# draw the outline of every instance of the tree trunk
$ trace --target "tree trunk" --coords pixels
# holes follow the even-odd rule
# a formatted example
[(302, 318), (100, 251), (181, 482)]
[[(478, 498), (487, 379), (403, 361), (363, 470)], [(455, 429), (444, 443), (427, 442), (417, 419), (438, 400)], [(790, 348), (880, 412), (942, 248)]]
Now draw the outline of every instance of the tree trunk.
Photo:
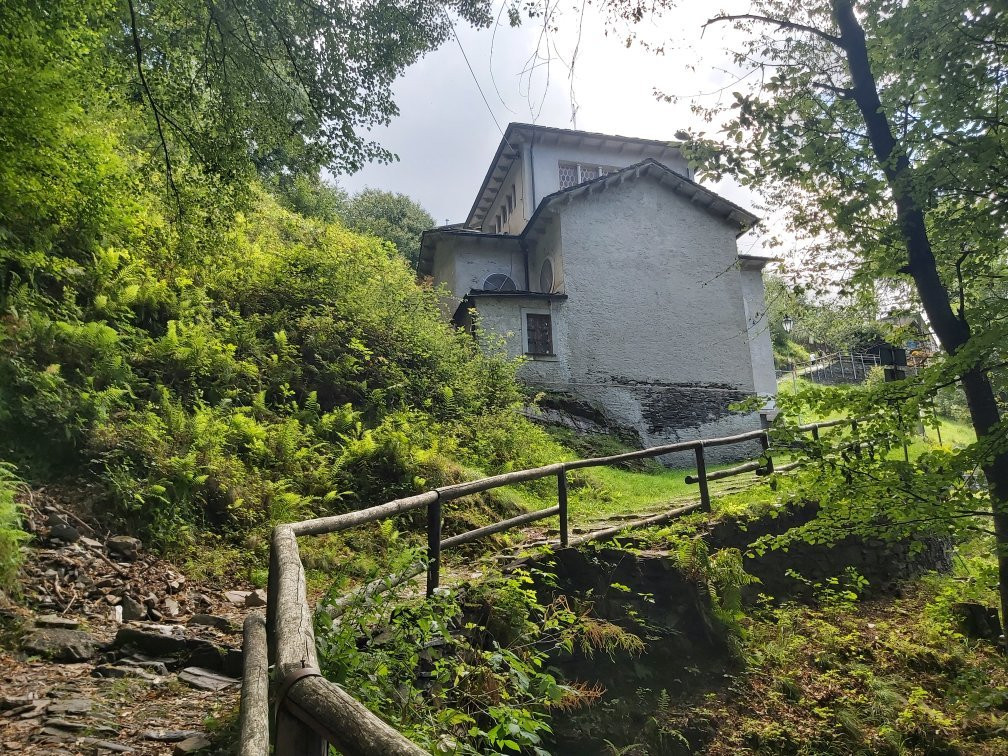
[[(833, 13), (840, 31), (839, 44), (846, 56), (852, 80), (853, 97), (863, 117), (872, 149), (892, 191), (899, 225), (907, 250), (908, 264), (906, 268), (914, 280), (924, 308), (943, 348), (948, 354), (954, 354), (966, 344), (971, 334), (966, 318), (954, 314), (946, 289), (940, 278), (927, 230), (923, 208), (913, 194), (912, 170), (906, 150), (897, 143), (881, 104), (868, 53), (864, 31), (855, 15), (851, 0), (832, 0)], [(990, 491), (999, 569), (999, 593), (1003, 627), (1008, 616), (1008, 452), (997, 454), (983, 468)], [(989, 436), (1001, 420), (990, 378), (980, 366), (976, 365), (963, 373), (961, 377), (975, 431), (980, 442)]]

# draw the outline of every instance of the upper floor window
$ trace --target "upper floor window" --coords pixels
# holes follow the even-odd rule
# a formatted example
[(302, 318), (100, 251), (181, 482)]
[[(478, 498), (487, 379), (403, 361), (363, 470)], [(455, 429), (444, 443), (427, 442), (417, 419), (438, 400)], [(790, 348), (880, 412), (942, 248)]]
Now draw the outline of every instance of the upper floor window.
[(581, 183), (592, 180), (616, 171), (616, 167), (576, 163), (559, 162), (559, 186), (561, 190), (566, 189)]

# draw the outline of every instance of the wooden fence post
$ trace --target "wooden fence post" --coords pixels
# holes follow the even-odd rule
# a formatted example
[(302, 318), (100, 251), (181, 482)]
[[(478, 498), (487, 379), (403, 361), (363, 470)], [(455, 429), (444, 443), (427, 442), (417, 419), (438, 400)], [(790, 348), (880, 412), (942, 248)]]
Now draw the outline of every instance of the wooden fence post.
[(440, 571), (441, 525), (442, 514), (440, 496), (433, 501), (429, 503), (427, 509), (427, 557), (428, 561), (427, 572), (426, 593), (427, 597), (433, 596), (434, 591), (439, 585)]
[(557, 473), (558, 489), (559, 518), (560, 546), (565, 549), (569, 544), (568, 513), (568, 491), (566, 473), (566, 469), (562, 469)]
[(697, 472), (697, 480), (699, 487), (702, 509), (706, 511), (711, 511), (711, 501), (709, 492), (705, 460), (703, 444), (699, 442), (694, 448), (696, 460)]
[(760, 443), (762, 447), (764, 456), (766, 460), (766, 470), (768, 474), (774, 473), (774, 466), (772, 458), (770, 454), (770, 442), (768, 433), (764, 433), (760, 438)]

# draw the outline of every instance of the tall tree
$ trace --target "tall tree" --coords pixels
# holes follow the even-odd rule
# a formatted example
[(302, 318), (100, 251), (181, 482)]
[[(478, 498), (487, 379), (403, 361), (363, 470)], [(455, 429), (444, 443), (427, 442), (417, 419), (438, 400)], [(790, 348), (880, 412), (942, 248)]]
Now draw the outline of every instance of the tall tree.
[(313, 217), (329, 222), (338, 221), (351, 230), (376, 236), (392, 243), (396, 249), (414, 268), (417, 264), (422, 233), (435, 225), (434, 219), (421, 205), (404, 194), (367, 188), (351, 196), (339, 186), (314, 177), (299, 176), (281, 182), (278, 188), (281, 200), (291, 209), (307, 217)]
[[(394, 155), (364, 134), (388, 122), (397, 112), (390, 85), (405, 68), (452, 35), (451, 13), (476, 26), (490, 23), (488, 0), (364, 0), (352, 3), (323, 0), (127, 0), (123, 3), (106, 0), (103, 11), (86, 20), (107, 30), (111, 62), (119, 66), (130, 97), (145, 104), (171, 180), (173, 146), (192, 154), (203, 168), (227, 179), (246, 172), (250, 166), (267, 178), (302, 171), (315, 174), (324, 166), (338, 173), (352, 172), (368, 161), (389, 161)], [(58, 0), (58, 4), (79, 4), (81, 0)]]
[[(1003, 4), (966, 0), (813, 0), (757, 0), (746, 13), (713, 15), (705, 25), (730, 24), (744, 34), (733, 59), (742, 77), (758, 85), (739, 84), (721, 137), (690, 134), (694, 157), (709, 176), (732, 174), (761, 191), (771, 204), (786, 209), (792, 231), (804, 236), (822, 268), (831, 268), (839, 258), (835, 250), (850, 250), (854, 255), (843, 261), (854, 285), (874, 286), (877, 281), (910, 281), (946, 354), (943, 378), (961, 380), (978, 440), (975, 453), (987, 480), (997, 549), (1002, 615), (1008, 617), (1008, 459), (1004, 399), (997, 399), (1008, 342), (1008, 305), (1004, 285), (1008, 207), (1008, 99), (1008, 11)], [(614, 0), (611, 7), (631, 20), (641, 16), (637, 3)], [(704, 110), (709, 119), (725, 117), (723, 110)], [(675, 6), (672, 0), (657, 3), (662, 10)]]
[(348, 227), (358, 232), (371, 234), (392, 242), (400, 254), (415, 268), (419, 257), (421, 234), (435, 225), (433, 218), (425, 209), (405, 194), (372, 189), (365, 189), (354, 195), (347, 204), (344, 220)]

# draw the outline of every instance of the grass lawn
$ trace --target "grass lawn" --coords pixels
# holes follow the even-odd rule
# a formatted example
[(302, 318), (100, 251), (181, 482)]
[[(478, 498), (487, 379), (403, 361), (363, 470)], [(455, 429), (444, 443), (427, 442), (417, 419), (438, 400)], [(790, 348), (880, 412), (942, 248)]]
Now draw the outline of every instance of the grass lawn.
[[(571, 488), (570, 515), (573, 522), (580, 523), (611, 517), (664, 511), (678, 505), (699, 501), (698, 485), (685, 483), (686, 476), (696, 474), (694, 469), (666, 469), (644, 472), (613, 468), (593, 468), (584, 475), (583, 481), (575, 481)], [(726, 507), (735, 508), (744, 497), (765, 500), (771, 492), (762, 479), (751, 472), (709, 483), (713, 510), (717, 512)], [(725, 469), (740, 463), (709, 465), (708, 472)]]
[[(656, 511), (699, 499), (698, 486), (684, 482), (686, 475), (695, 473), (694, 469), (660, 469), (641, 471), (603, 467), (585, 470), (572, 476), (570, 507), (571, 521), (577, 524), (618, 516)], [(760, 477), (748, 473), (721, 481), (716, 481), (710, 484), (714, 510), (739, 511), (775, 497)], [(925, 435), (909, 447), (910, 458), (914, 459), (922, 453), (937, 446), (940, 431), (942, 447), (950, 449), (967, 445), (976, 440), (972, 427), (941, 417), (939, 431), (930, 426), (925, 429)], [(802, 416), (801, 422), (822, 422), (843, 417), (840, 412), (826, 416)], [(791, 376), (785, 376), (779, 383), (779, 392), (786, 395), (793, 390)], [(774, 454), (777, 465), (787, 463), (788, 457), (784, 454)], [(708, 466), (710, 473), (739, 463)], [(799, 390), (811, 383), (800, 377), (797, 382)], [(902, 458), (902, 449), (897, 448), (891, 453), (894, 459)], [(538, 506), (552, 506), (553, 502), (546, 502)], [(845, 432), (839, 428), (831, 432)]]

